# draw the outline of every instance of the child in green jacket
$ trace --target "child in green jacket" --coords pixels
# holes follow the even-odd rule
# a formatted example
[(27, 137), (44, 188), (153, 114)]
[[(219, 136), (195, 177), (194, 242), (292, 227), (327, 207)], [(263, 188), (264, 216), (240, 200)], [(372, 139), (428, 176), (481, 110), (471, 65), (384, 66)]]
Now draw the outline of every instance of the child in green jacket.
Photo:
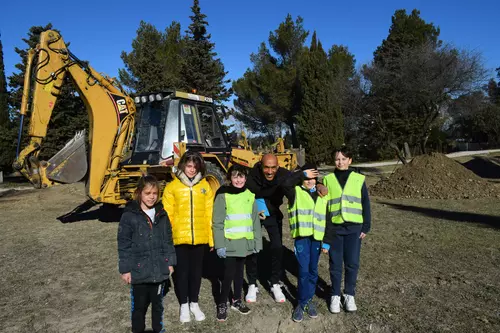
[(244, 263), (247, 256), (259, 252), (262, 248), (262, 239), (260, 218), (254, 194), (245, 187), (247, 176), (247, 169), (239, 165), (232, 165), (229, 170), (227, 176), (230, 185), (223, 186), (217, 191), (213, 211), (213, 232), (215, 248), (219, 257), (224, 259), (224, 277), (221, 289), (221, 293), (217, 308), (217, 321), (223, 321), (227, 320), (227, 303), (232, 283), (234, 282), (233, 298), (231, 304), (231, 308), (243, 314), (248, 314), (250, 310), (241, 299), (243, 280)]

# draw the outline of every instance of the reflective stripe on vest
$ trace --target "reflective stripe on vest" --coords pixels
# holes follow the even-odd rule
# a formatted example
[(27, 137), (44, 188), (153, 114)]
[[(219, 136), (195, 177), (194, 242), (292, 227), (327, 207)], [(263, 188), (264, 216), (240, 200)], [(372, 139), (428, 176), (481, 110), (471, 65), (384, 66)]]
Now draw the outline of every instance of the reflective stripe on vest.
[(341, 187), (335, 175), (336, 174), (330, 174), (325, 177), (325, 182), (328, 186), (328, 218), (332, 223), (341, 224), (345, 222), (363, 223), (361, 194), (363, 185), (366, 177), (356, 172), (351, 172), (343, 189)]
[(226, 216), (224, 226), (224, 234), (226, 239), (241, 239), (245, 238), (250, 240), (254, 238), (252, 214), (255, 198), (254, 194), (247, 189), (243, 192), (238, 194), (231, 194), (225, 193), (226, 211)]
[(295, 201), (292, 207), (288, 208), (290, 227), (292, 238), (312, 236), (317, 240), (321, 241), (324, 237), (326, 217), (326, 210), (327, 204), (325, 198), (318, 197), (315, 203), (309, 192), (298, 186), (295, 187)]

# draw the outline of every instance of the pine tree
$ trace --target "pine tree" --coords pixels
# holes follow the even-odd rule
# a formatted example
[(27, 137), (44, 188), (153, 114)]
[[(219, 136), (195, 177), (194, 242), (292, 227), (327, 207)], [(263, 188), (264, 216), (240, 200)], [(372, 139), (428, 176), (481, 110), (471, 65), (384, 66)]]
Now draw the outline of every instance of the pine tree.
[(382, 140), (371, 140), (369, 144), (379, 144), (371, 149), (388, 152), (390, 146), (393, 150), (392, 154), (381, 157), (394, 156), (395, 152), (405, 164), (400, 152), (404, 142), (408, 142), (412, 148), (419, 148), (421, 153), (426, 153), (426, 144), (432, 133), (432, 129), (439, 125), (441, 111), (447, 109), (450, 101), (461, 95), (472, 93), (478, 89), (478, 82), (484, 81), (484, 70), (480, 55), (475, 52), (457, 49), (449, 45), (445, 45), (438, 39), (440, 30), (431, 23), (427, 23), (419, 16), (420, 12), (414, 9), (409, 16), (404, 10), (397, 10), (394, 15), (388, 37), (374, 53), (374, 63), (363, 67), (363, 76), (369, 84), (369, 93), (367, 97), (367, 118), (373, 125), (373, 131), (378, 131)]
[(292, 142), (295, 147), (299, 145), (296, 133), (296, 118), (300, 107), (297, 94), (297, 69), (301, 55), (305, 47), (304, 44), (309, 32), (304, 29), (303, 20), (300, 16), (294, 21), (289, 13), (284, 21), (275, 30), (270, 32), (268, 41), (270, 49), (263, 42), (260, 46), (258, 53), (251, 55), (252, 67), (247, 70), (243, 77), (232, 84), (237, 98), (234, 103), (236, 108), (235, 117), (242, 122), (249, 128), (257, 128), (260, 133), (270, 133), (286, 125), (290, 131)]
[(183, 83), (180, 72), (184, 42), (181, 35), (179, 23), (174, 21), (163, 33), (157, 30), (152, 24), (141, 21), (138, 29), (136, 38), (132, 41), (132, 50), (130, 53), (122, 52), (121, 57), (125, 65), (125, 69), (119, 69), (119, 78), (122, 83), (136, 93), (144, 93), (161, 91), (178, 88), (182, 87)]
[(234, 117), (245, 125), (245, 127), (254, 132), (262, 133), (270, 137), (274, 140), (277, 136), (281, 136), (280, 130), (281, 126), (285, 119), (282, 108), (278, 107), (279, 96), (290, 95), (291, 91), (282, 94), (279, 92), (284, 92), (281, 78), (280, 71), (276, 66), (275, 61), (265, 43), (261, 43), (258, 52), (250, 56), (253, 68), (246, 71), (243, 77), (233, 82), (233, 89), (237, 97), (233, 102), (237, 110), (234, 114)]
[(191, 22), (185, 36), (185, 42), (184, 59), (181, 72), (184, 83), (183, 89), (189, 91), (195, 90), (198, 94), (208, 96), (219, 102), (227, 101), (232, 94), (232, 90), (225, 87), (231, 82), (225, 78), (227, 73), (221, 60), (216, 58), (217, 54), (214, 50), (216, 45), (210, 41), (211, 36), (207, 31), (208, 22), (205, 14), (202, 14), (199, 4), (199, 0), (195, 0), (191, 8), (193, 15), (190, 16)]
[(4, 64), (3, 55), (3, 48), (2, 43), (0, 38), (0, 127), (3, 126), (8, 127), (10, 124), (9, 110), (8, 103), (8, 94), (6, 81)]
[(424, 45), (430, 43), (435, 47), (441, 46), (442, 42), (439, 38), (440, 32), (439, 27), (435, 27), (433, 23), (426, 23), (420, 16), (420, 11), (416, 9), (412, 10), (411, 14), (407, 14), (405, 9), (396, 10), (392, 18), (392, 23), (388, 36), (376, 50), (374, 53), (374, 62), (379, 65), (390, 65), (393, 60), (397, 60), (401, 55), (405, 48), (410, 48)]

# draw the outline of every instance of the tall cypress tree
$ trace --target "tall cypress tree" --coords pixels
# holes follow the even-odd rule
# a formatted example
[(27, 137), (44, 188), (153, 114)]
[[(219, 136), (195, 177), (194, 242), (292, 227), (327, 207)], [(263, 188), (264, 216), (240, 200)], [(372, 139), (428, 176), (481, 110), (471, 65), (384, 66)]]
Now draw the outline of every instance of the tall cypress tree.
[(181, 71), (184, 82), (184, 89), (188, 91), (196, 90), (198, 94), (209, 96), (220, 102), (228, 100), (232, 93), (231, 89), (227, 89), (226, 86), (230, 81), (225, 78), (226, 74), (223, 63), (220, 59), (216, 58), (217, 54), (214, 50), (216, 45), (210, 41), (211, 36), (207, 31), (208, 22), (205, 14), (202, 14), (199, 4), (199, 0), (195, 0), (191, 8), (193, 15), (190, 16), (191, 22), (185, 36), (186, 47), (184, 51), (184, 60)]
[(2, 43), (0, 38), (0, 126), (8, 126), (10, 123), (9, 115), (8, 98), (8, 94), (6, 81), (4, 64), (3, 57), (3, 48)]
[(323, 48), (321, 42), (317, 41), (316, 32), (314, 32), (310, 47), (302, 56), (300, 61), (298, 78), (299, 86), (300, 111), (297, 118), (299, 135), (305, 145), (308, 160), (316, 163), (323, 162), (331, 162), (333, 159), (333, 151), (342, 144), (344, 137), (341, 104), (335, 100), (335, 92), (331, 86), (333, 72), (330, 67), (327, 55)]

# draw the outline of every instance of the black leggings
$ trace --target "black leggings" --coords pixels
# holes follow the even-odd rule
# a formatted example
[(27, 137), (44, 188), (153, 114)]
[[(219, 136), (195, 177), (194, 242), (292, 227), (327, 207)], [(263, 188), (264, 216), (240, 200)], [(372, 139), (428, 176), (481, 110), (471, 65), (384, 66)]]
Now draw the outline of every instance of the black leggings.
[(224, 259), (224, 278), (222, 284), (221, 293), (219, 303), (226, 303), (228, 299), (231, 287), (231, 284), (234, 280), (233, 300), (240, 300), (241, 298), (243, 282), (243, 273), (244, 269), (245, 257), (228, 257)]
[(152, 307), (151, 315), (152, 319), (152, 327), (154, 332), (161, 332), (163, 328), (163, 295), (164, 283), (154, 283), (150, 284), (133, 284), (131, 288), (131, 308), (132, 330), (133, 333), (140, 333), (145, 331), (145, 317), (150, 303)]
[(180, 305), (189, 302), (187, 301), (197, 303), (201, 284), (204, 253), (207, 245), (206, 244), (196, 245), (189, 245), (184, 244), (175, 246), (177, 260), (177, 264), (175, 268), (174, 277), (175, 286)]

